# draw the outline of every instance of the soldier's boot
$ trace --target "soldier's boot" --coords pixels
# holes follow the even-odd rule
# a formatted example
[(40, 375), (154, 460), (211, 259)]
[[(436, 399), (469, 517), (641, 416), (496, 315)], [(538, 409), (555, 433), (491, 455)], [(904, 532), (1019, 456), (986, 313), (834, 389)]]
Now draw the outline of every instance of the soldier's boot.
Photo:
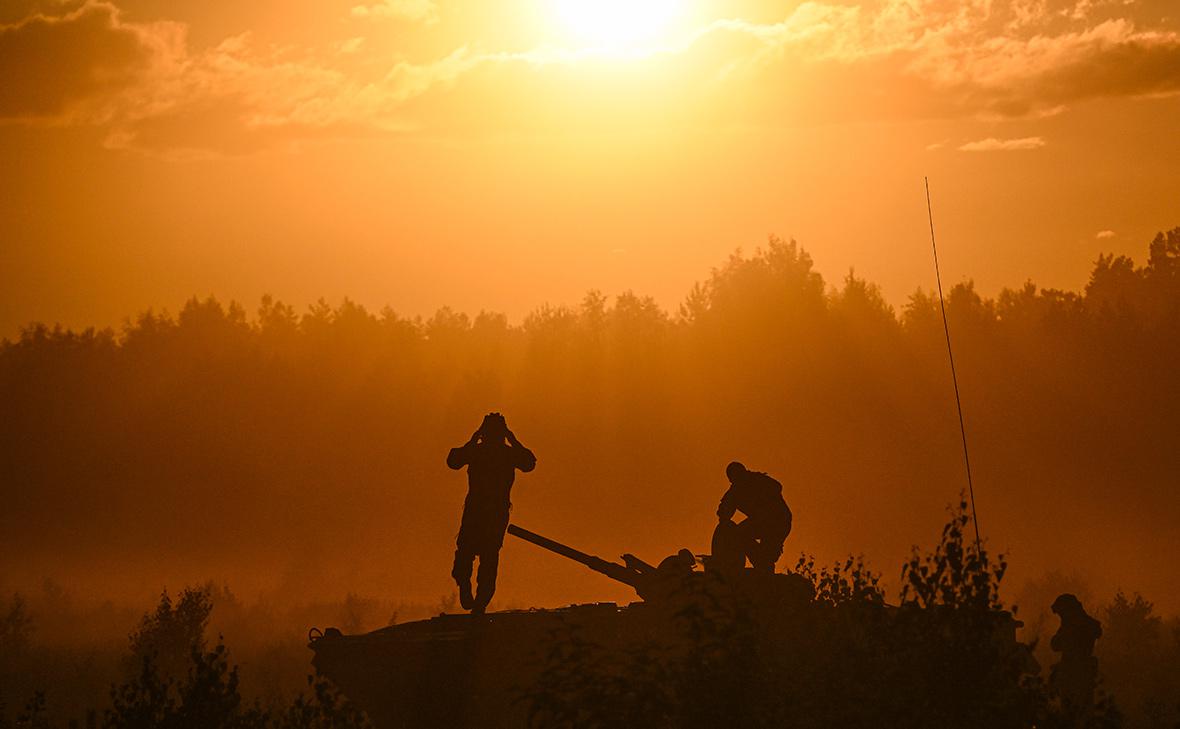
[(499, 557), (498, 550), (489, 554), (481, 554), (480, 559), (477, 578), (478, 584), (474, 600), (473, 613), (482, 614), (490, 603), (495, 591)]

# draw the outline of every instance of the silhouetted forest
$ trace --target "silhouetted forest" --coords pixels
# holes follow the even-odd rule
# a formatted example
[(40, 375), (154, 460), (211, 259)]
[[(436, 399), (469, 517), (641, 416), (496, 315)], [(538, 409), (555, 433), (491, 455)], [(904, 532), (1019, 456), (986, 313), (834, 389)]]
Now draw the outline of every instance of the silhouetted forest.
[[(165, 585), (195, 584), (212, 576), (261, 595), (274, 615), (354, 590), (385, 601), (424, 604), (449, 591), (449, 559), (464, 486), (442, 464), (488, 410), (504, 411), (540, 462), (514, 489), (515, 519), (598, 553), (670, 554), (682, 546), (704, 551), (727, 461), (739, 459), (782, 480), (796, 520), (786, 553), (869, 554), (876, 564), (896, 564), (940, 516), (964, 477), (937, 296), (919, 290), (900, 310), (889, 306), (877, 287), (851, 273), (837, 285), (825, 282), (796, 242), (773, 239), (752, 254), (735, 253), (669, 313), (644, 295), (588, 293), (578, 305), (542, 305), (517, 326), (497, 313), (464, 314), (444, 308), (426, 319), (321, 302), (303, 312), (266, 297), (253, 317), (239, 304), (193, 298), (175, 316), (150, 310), (114, 330), (69, 331), (35, 323), (0, 348), (0, 595), (36, 591), (46, 575), (93, 598), (94, 635), (125, 637), (128, 609)], [(1151, 240), (1143, 266), (1125, 257), (1101, 256), (1083, 292), (1042, 289), (1031, 283), (984, 298), (968, 280), (948, 290), (947, 304), (986, 539), (1012, 553), (1013, 577), (1029, 586), (1028, 622), (1047, 607), (1052, 579), (1083, 582), (1104, 601), (1118, 589), (1140, 591), (1172, 613), (1180, 604), (1170, 557), (1180, 539), (1180, 502), (1174, 497), (1180, 458), (1180, 233), (1179, 227)], [(619, 597), (610, 585), (508, 545), (497, 607)], [(1143, 612), (1143, 604), (1124, 598), (1110, 607), (1119, 615)], [(1172, 628), (1154, 623), (1162, 656)], [(1037, 579), (1055, 568), (1071, 577)]]
[[(961, 450), (937, 298), (918, 291), (900, 311), (890, 308), (874, 285), (852, 275), (830, 287), (795, 242), (773, 240), (752, 255), (735, 254), (691, 291), (678, 311), (669, 313), (641, 295), (588, 293), (577, 306), (541, 306), (517, 326), (494, 312), (471, 316), (444, 308), (425, 320), (322, 302), (301, 313), (268, 297), (252, 318), (240, 305), (192, 299), (175, 315), (144, 312), (119, 331), (70, 331), (34, 324), (0, 347), (0, 489), (0, 573), (15, 583), (38, 584), (42, 577), (114, 590), (223, 577), (231, 583), (333, 595), (388, 585), (393, 596), (427, 602), (442, 592), (464, 484), (439, 464), (490, 409), (506, 412), (541, 464), (516, 487), (514, 517), (599, 551), (664, 554), (705, 541), (727, 461), (739, 459), (782, 480), (797, 523), (788, 548), (833, 557), (853, 551), (896, 562), (962, 484)], [(1127, 587), (1120, 575), (1175, 608), (1180, 596), (1156, 555), (1180, 539), (1180, 505), (1174, 490), (1180, 467), (1180, 233), (1179, 228), (1153, 239), (1142, 267), (1123, 257), (1102, 256), (1083, 292), (1040, 289), (1030, 283), (985, 299), (966, 281), (948, 290), (947, 305), (977, 477), (983, 533), (1037, 573), (1052, 567), (1085, 573), (1106, 587)], [(562, 598), (510, 579), (501, 593), (529, 600)]]

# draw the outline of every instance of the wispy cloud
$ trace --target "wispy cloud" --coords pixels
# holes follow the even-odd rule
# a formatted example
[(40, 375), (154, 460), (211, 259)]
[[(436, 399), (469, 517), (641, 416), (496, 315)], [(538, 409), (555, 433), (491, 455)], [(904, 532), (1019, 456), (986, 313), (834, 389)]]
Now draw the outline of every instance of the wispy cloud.
[(361, 37), (353, 37), (341, 42), (338, 46), (339, 52), (345, 54), (354, 54), (359, 52), (365, 46), (365, 38)]
[(355, 18), (368, 19), (395, 19), (427, 23), (437, 22), (439, 18), (437, 5), (431, 0), (383, 0), (374, 4), (353, 6), (350, 11), (350, 15)]
[(1097, 232), (1095, 237), (1100, 240), (1105, 239), (1109, 239), (1114, 238), (1117, 234), (1112, 230), (1106, 229)]
[(958, 151), (971, 152), (1016, 151), (1034, 150), (1043, 147), (1046, 143), (1044, 139), (1038, 136), (1012, 139), (999, 139), (994, 137), (966, 143), (958, 147)]

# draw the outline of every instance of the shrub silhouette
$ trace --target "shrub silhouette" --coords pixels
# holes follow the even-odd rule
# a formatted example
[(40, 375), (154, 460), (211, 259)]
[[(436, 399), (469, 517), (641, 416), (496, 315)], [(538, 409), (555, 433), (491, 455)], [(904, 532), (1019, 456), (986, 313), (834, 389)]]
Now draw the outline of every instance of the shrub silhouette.
[[(364, 715), (338, 694), (328, 682), (307, 677), (310, 694), (300, 694), (286, 707), (263, 707), (260, 703), (246, 704), (241, 697), (238, 667), (230, 664), (229, 651), (221, 639), (209, 650), (204, 633), (212, 608), (209, 588), (187, 588), (175, 607), (165, 591), (155, 611), (144, 616), (138, 629), (131, 637), (131, 660), (139, 660), (139, 668), (133, 677), (111, 688), (111, 707), (103, 713), (102, 729), (361, 729), (369, 725)], [(187, 646), (188, 654), (183, 666), (171, 665), (166, 668), (157, 659), (163, 654), (172, 663), (179, 646)]]
[(205, 632), (213, 606), (210, 588), (185, 588), (175, 605), (167, 592), (163, 592), (155, 611), (144, 615), (137, 630), (130, 635), (130, 655), (127, 660), (128, 667), (133, 673), (140, 670), (150, 662), (153, 671), (161, 674), (165, 680), (176, 680), (185, 675), (193, 655), (203, 655), (206, 647)]
[(1154, 605), (1138, 594), (1128, 597), (1120, 591), (1098, 615), (1103, 625), (1104, 634), (1096, 646), (1100, 672), (1106, 689), (1117, 698), (1128, 727), (1175, 727), (1180, 721), (1180, 668), (1180, 624), (1175, 621), (1168, 625), (1154, 613)]
[(19, 655), (29, 649), (34, 628), (33, 620), (29, 613), (24, 600), (19, 594), (14, 594), (7, 609), (0, 606), (0, 631), (0, 655), (7, 656)]
[(735, 726), (848, 727), (1025, 727), (1050, 724), (1058, 718), (1029, 649), (1015, 641), (1015, 622), (997, 599), (1005, 565), (992, 566), (986, 551), (963, 539), (969, 519), (961, 503), (952, 513), (936, 548), (915, 554), (903, 567), (902, 599), (896, 607), (885, 606), (878, 578), (858, 557), (817, 569), (813, 558), (802, 557), (793, 574), (811, 581), (815, 596), (808, 604), (767, 609), (756, 601), (736, 598), (708, 575), (690, 582), (692, 594), (680, 595), (673, 641), (612, 655), (573, 629), (553, 635), (540, 682), (521, 697), (531, 708), (532, 727), (621, 726), (696, 727)]
[(299, 694), (289, 706), (264, 708), (258, 702), (247, 706), (241, 698), (237, 666), (229, 665), (228, 650), (220, 640), (210, 651), (193, 649), (187, 677), (178, 682), (163, 675), (150, 657), (144, 657), (139, 675), (111, 689), (112, 707), (103, 714), (102, 729), (363, 729), (369, 725), (363, 714), (344, 699), (325, 681), (308, 678), (310, 694)]

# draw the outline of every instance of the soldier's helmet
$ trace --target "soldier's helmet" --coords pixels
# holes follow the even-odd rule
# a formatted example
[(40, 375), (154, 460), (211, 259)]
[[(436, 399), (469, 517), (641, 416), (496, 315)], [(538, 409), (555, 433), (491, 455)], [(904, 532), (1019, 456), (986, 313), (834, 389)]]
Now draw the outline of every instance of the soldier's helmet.
[(731, 482), (734, 482), (739, 479), (748, 472), (746, 468), (741, 462), (733, 461), (726, 466), (726, 475)]
[(1062, 616), (1069, 614), (1077, 614), (1084, 610), (1080, 600), (1074, 595), (1070, 593), (1064, 593), (1057, 597), (1051, 607), (1051, 611), (1055, 614)]
[(480, 427), (481, 433), (488, 438), (494, 438), (506, 436), (508, 430), (504, 416), (497, 412), (494, 412), (486, 414)]

